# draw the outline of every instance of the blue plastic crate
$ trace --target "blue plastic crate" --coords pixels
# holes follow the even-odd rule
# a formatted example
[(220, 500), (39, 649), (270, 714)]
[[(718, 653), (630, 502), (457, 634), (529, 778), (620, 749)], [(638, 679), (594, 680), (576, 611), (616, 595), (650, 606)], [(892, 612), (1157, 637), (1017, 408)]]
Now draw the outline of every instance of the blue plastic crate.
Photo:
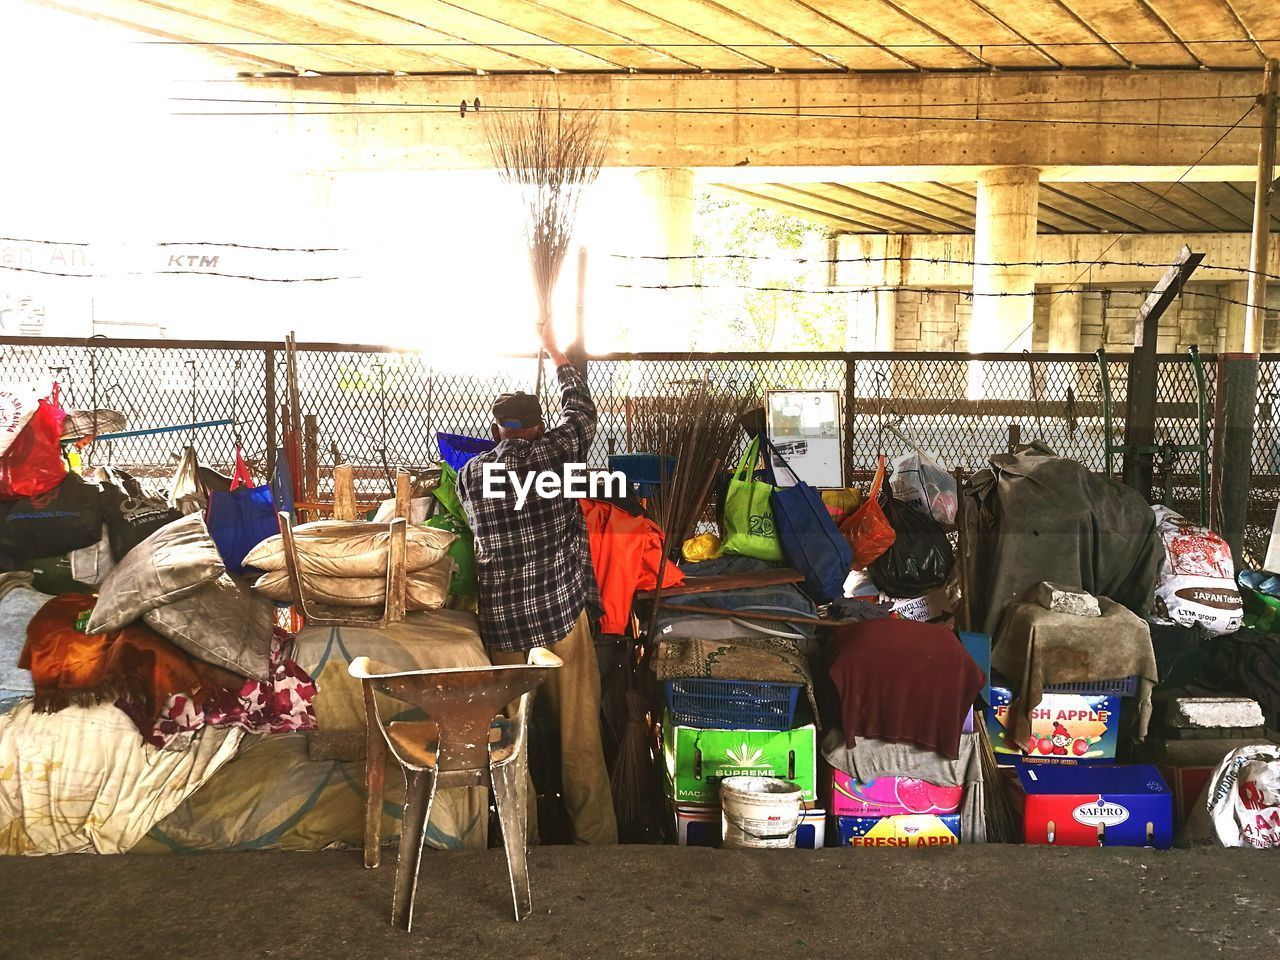
[(803, 685), (705, 678), (680, 678), (665, 682), (665, 696), (673, 722), (681, 726), (709, 729), (788, 730), (792, 728), (798, 697)]
[(608, 458), (609, 469), (625, 473), (629, 484), (656, 484), (670, 481), (675, 472), (676, 457), (644, 453), (611, 454)]
[(1043, 692), (1047, 694), (1076, 694), (1088, 696), (1103, 696), (1132, 697), (1136, 695), (1138, 680), (1137, 675), (1118, 679), (1077, 682), (1048, 685), (1043, 686)]

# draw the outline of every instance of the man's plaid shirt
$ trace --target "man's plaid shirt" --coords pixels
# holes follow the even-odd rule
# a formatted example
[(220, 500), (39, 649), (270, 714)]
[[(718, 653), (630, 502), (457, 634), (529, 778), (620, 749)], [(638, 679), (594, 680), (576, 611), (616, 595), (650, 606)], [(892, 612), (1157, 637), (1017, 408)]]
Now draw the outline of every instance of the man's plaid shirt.
[(596, 409), (582, 374), (569, 363), (558, 367), (563, 422), (536, 440), (510, 439), (500, 442), (494, 450), (471, 458), (459, 474), (457, 492), (474, 535), (479, 591), (479, 614), (482, 638), (489, 649), (505, 651), (526, 650), (563, 641), (584, 609), (598, 606), (598, 592), (592, 570), (585, 522), (579, 501), (558, 495), (543, 500), (532, 487), (521, 510), (515, 510), (516, 498), (511, 482), (504, 483), (504, 498), (483, 499), (483, 464), (495, 462), (522, 476), (541, 471), (561, 472), (565, 463), (584, 463), (595, 432)]

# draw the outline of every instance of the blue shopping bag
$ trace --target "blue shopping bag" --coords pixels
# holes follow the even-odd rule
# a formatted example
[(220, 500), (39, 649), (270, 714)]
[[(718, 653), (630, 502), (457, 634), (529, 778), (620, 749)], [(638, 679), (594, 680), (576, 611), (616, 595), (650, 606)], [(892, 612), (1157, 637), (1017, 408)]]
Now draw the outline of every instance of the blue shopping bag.
[[(767, 449), (765, 459), (768, 478), (774, 489), (770, 499), (776, 531), (788, 563), (806, 577), (802, 587), (809, 596), (820, 604), (842, 596), (844, 582), (853, 564), (852, 549), (830, 515), (817, 490), (800, 480), (769, 440), (763, 438)], [(795, 478), (795, 485), (786, 487), (777, 486), (773, 466), (775, 458)]]
[(235, 453), (235, 467), (229, 492), (212, 491), (209, 495), (206, 524), (221, 556), (228, 573), (239, 576), (245, 569), (243, 562), (248, 553), (261, 542), (279, 532), (275, 497), (270, 485), (255, 486), (238, 444)]
[(490, 439), (484, 439), (441, 432), (437, 432), (437, 440), (442, 460), (456, 471), (461, 471), (462, 467), (474, 456), (493, 450), (497, 443)]

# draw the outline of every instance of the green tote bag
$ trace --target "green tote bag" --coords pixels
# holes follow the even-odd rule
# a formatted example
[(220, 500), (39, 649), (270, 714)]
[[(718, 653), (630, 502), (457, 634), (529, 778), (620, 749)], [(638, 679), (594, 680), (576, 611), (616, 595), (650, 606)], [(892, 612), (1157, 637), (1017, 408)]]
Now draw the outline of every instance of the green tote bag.
[(782, 561), (784, 557), (781, 542), (777, 533), (770, 501), (775, 488), (767, 482), (753, 479), (759, 456), (760, 441), (758, 436), (752, 440), (729, 481), (724, 503), (723, 518), (724, 530), (723, 551), (767, 561)]

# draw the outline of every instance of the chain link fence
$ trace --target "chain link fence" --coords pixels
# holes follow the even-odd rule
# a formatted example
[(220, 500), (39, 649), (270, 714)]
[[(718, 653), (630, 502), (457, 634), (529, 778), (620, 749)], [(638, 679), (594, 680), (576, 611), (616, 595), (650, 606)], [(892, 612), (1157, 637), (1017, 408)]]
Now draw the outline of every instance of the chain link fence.
[[(630, 400), (681, 395), (703, 377), (760, 397), (769, 389), (839, 390), (844, 402), (846, 481), (863, 483), (873, 474), (879, 454), (891, 458), (918, 447), (951, 469), (976, 470), (1013, 443), (1036, 440), (1098, 472), (1120, 472), (1120, 456), (1107, 464), (1107, 430), (1098, 360), (1091, 355), (844, 354), (840, 353), (607, 355), (587, 360), (587, 378), (601, 414), (590, 459), (601, 466), (609, 454), (631, 450)], [(0, 338), (2, 379), (20, 381), (56, 378), (69, 408), (120, 410), (130, 431), (182, 428), (97, 442), (84, 451), (89, 464), (108, 463), (153, 476), (171, 470), (185, 444), (193, 444), (202, 462), (226, 472), (237, 440), (260, 474), (278, 437), (279, 411), (288, 394), (284, 351), (278, 343), (72, 340)], [(365, 482), (377, 488), (387, 468), (427, 465), (438, 458), (437, 432), (487, 436), (491, 400), (501, 392), (535, 389), (534, 357), (477, 358), (467, 370), (436, 368), (429, 354), (355, 345), (298, 344), (297, 359), (300, 407), (316, 419), (322, 496), (335, 455), (364, 468)], [(1204, 402), (1212, 444), (1216, 358), (1204, 356), (1205, 395), (1201, 399), (1194, 369), (1186, 356), (1164, 356), (1159, 365), (1155, 444), (1189, 445), (1200, 441), (1200, 401)], [(1249, 552), (1260, 559), (1280, 489), (1280, 440), (1272, 414), (1280, 389), (1280, 360), (1262, 360), (1248, 535)], [(1154, 496), (1195, 517), (1199, 513), (1198, 461), (1185, 451), (1157, 461)], [(1111, 442), (1123, 442), (1129, 363), (1123, 356), (1108, 358)], [(549, 414), (557, 410), (553, 377), (541, 389)], [(231, 424), (188, 427), (227, 419)]]

